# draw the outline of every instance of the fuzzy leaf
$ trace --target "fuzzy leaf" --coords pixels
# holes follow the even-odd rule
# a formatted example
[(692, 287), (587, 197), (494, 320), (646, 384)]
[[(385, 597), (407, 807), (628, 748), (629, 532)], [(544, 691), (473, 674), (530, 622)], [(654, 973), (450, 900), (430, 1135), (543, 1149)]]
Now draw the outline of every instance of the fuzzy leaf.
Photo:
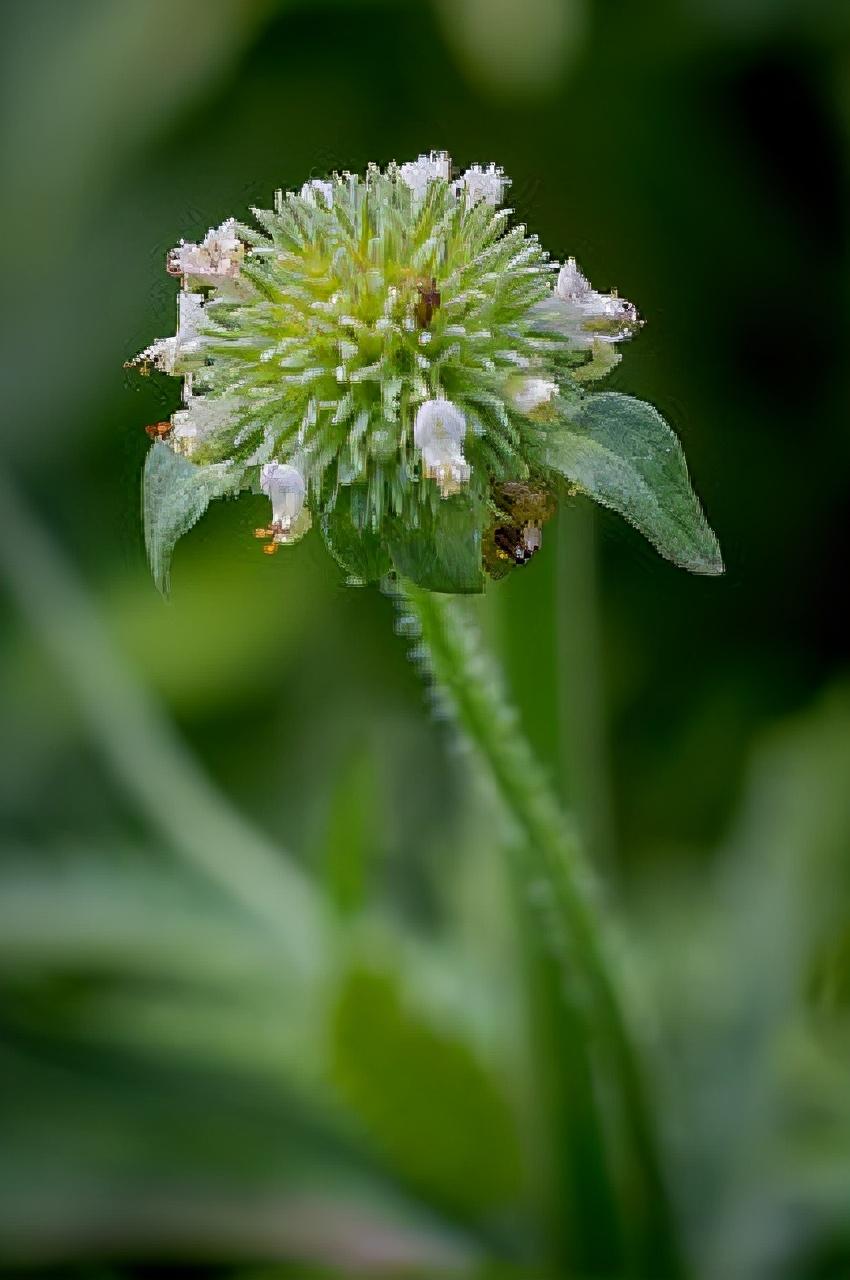
[(177, 542), (204, 514), (210, 501), (239, 489), (243, 471), (225, 462), (198, 467), (164, 444), (157, 441), (148, 452), (143, 475), (143, 507), (146, 549), (155, 583), (162, 594), (167, 596), (170, 588), (170, 568), (172, 553)]
[(585, 398), (569, 418), (551, 432), (545, 444), (544, 461), (596, 501), (618, 512), (636, 526), (664, 557), (693, 572), (714, 575), (724, 572), (718, 543), (692, 488), (680, 442), (653, 405), (610, 391)]
[(482, 539), (480, 513), (464, 495), (441, 500), (434, 514), (427, 517), (418, 529), (404, 529), (397, 525), (389, 540), (389, 549), (397, 571), (416, 585), (436, 592), (466, 594), (481, 593), (484, 587), (482, 568)]

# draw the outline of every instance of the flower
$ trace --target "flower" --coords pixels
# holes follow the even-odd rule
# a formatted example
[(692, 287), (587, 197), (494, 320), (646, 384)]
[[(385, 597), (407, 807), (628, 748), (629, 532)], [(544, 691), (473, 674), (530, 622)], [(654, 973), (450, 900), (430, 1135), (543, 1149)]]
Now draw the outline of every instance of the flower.
[(575, 348), (589, 350), (597, 342), (613, 344), (630, 338), (641, 324), (635, 306), (615, 293), (603, 294), (592, 288), (589, 281), (579, 269), (573, 257), (561, 268), (551, 297), (538, 304), (534, 309), (542, 325), (553, 328), (567, 337)]
[(416, 161), (404, 163), (398, 169), (400, 179), (412, 192), (416, 200), (423, 200), (432, 181), (441, 180), (447, 183), (450, 179), (451, 163), (446, 152), (432, 152), (427, 155), (420, 155)]
[(170, 274), (181, 276), (193, 285), (204, 286), (213, 286), (225, 280), (238, 278), (244, 255), (244, 245), (237, 235), (235, 219), (229, 218), (220, 227), (210, 229), (200, 245), (183, 241), (168, 254), (167, 267)]
[(425, 401), (418, 409), (414, 424), (414, 442), (421, 454), (424, 475), (435, 480), (443, 497), (458, 493), (469, 480), (471, 472), (464, 456), (462, 446), (466, 431), (466, 421), (462, 412), (450, 401), (439, 398)]
[(307, 532), (311, 525), (310, 511), (305, 508), (306, 488), (304, 477), (298, 468), (290, 464), (283, 464), (272, 461), (261, 467), (260, 480), (261, 489), (269, 497), (272, 507), (272, 524), (267, 530), (256, 530), (257, 537), (270, 536), (272, 548), (277, 545), (295, 542)]
[(529, 415), (533, 414), (551, 403), (558, 393), (558, 384), (554, 381), (535, 376), (516, 377), (509, 380), (508, 393), (513, 404), (519, 412)]
[(152, 363), (158, 370), (171, 375), (188, 374), (203, 361), (201, 329), (204, 306), (204, 300), (201, 295), (183, 290), (178, 295), (177, 304), (178, 318), (177, 333), (170, 337), (157, 340), (139, 354), (132, 363), (139, 364)]
[(313, 179), (303, 184), (300, 193), (302, 199), (313, 205), (317, 204), (316, 195), (320, 194), (323, 198), (325, 205), (330, 206), (333, 201), (333, 182), (319, 179)]
[(454, 189), (459, 196), (465, 194), (470, 204), (482, 200), (493, 206), (500, 205), (504, 196), (504, 192), (510, 181), (505, 175), (502, 169), (491, 163), (486, 169), (476, 164), (467, 169), (454, 185)]

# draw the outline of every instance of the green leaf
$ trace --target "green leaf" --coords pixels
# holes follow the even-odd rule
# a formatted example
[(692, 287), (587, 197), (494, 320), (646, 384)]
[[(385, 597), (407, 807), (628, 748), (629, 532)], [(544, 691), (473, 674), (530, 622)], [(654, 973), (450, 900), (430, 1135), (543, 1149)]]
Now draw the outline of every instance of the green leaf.
[(664, 557), (693, 572), (714, 575), (722, 573), (724, 567), (718, 542), (706, 520), (690, 482), (682, 449), (673, 431), (652, 405), (617, 393), (609, 392), (587, 397), (569, 419), (553, 430), (545, 445), (544, 462), (598, 502), (620, 513), (640, 530)]
[(520, 1193), (523, 1181), (522, 1160), (514, 1115), (499, 1084), (465, 1039), (435, 1024), (420, 1011), (403, 1002), (396, 977), (376, 969), (356, 967), (345, 977), (333, 1017), (333, 1079), (343, 1098), (361, 1118), (375, 1146), (410, 1185), (436, 1205), (473, 1219), (513, 1202)]
[(339, 494), (334, 508), (324, 513), (321, 522), (321, 528), (328, 549), (333, 557), (354, 582), (363, 584), (378, 581), (391, 569), (391, 563), (385, 541), (381, 535), (369, 526), (359, 527), (352, 515), (352, 494), (342, 489)]
[(164, 596), (169, 593), (171, 557), (176, 543), (201, 517), (212, 500), (237, 490), (242, 483), (242, 470), (224, 462), (198, 467), (164, 444), (157, 441), (151, 448), (146, 459), (143, 478), (143, 505), (145, 540), (151, 570), (158, 588)]
[(465, 495), (441, 500), (434, 514), (425, 514), (420, 528), (408, 529), (397, 525), (389, 539), (389, 548), (395, 566), (400, 575), (417, 585), (436, 592), (466, 594), (483, 592), (484, 586), (482, 567), (482, 537), (480, 513)]

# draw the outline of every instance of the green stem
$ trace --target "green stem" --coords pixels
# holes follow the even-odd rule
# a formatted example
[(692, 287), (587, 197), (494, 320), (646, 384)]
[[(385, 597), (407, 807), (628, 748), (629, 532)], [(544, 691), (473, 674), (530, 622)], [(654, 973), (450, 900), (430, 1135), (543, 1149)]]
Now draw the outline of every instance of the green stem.
[[(682, 1277), (684, 1270), (640, 1065), (622, 1009), (587, 868), (577, 841), (519, 728), (516, 712), (505, 702), (496, 673), (479, 648), (475, 632), (462, 615), (455, 601), (405, 583), (400, 604), (404, 630), (418, 630), (429, 660), (431, 674), (447, 696), (463, 729), (476, 747), (506, 807), (525, 838), (529, 852), (529, 890), (540, 913), (551, 946), (558, 950), (578, 1007), (586, 1009), (606, 1050), (606, 1065), (619, 1094), (627, 1155), (625, 1214), (633, 1225), (633, 1263), (637, 1274), (664, 1277)], [(412, 617), (404, 620), (405, 597)]]

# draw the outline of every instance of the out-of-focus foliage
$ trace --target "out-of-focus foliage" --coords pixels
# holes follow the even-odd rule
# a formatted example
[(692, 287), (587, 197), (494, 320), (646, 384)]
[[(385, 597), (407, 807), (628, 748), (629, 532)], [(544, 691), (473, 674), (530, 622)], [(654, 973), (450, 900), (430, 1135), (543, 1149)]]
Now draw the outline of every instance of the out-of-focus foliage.
[(164, 382), (122, 371), (122, 362), (172, 322), (173, 286), (160, 270), (168, 246), (313, 175), (445, 146), (461, 162), (493, 158), (512, 175), (511, 205), (560, 257), (573, 252), (601, 288), (615, 281), (648, 321), (613, 377), (680, 424), (695, 483), (727, 556), (722, 582), (680, 577), (607, 515), (566, 510), (531, 566), (488, 591), (478, 616), (502, 659), (528, 735), (566, 798), (603, 876), (631, 1021), (643, 1052), (688, 1274), (726, 1279), (837, 1280), (850, 1268), (850, 883), (848, 650), (840, 605), (846, 556), (848, 206), (850, 15), (836, 2), (465, 3), (30, 0), (3, 8), (4, 311), (0, 523), (3, 856), (0, 862), (0, 1261), (9, 1273), (121, 1277), (160, 1267), (241, 1276), (361, 1274), (671, 1275), (662, 1224), (655, 1263), (642, 1254), (656, 1205), (640, 1200), (585, 1009), (563, 999), (564, 968), (528, 908), (522, 847), (446, 726), (424, 715), (422, 688), (382, 595), (350, 587), (311, 537), (270, 561), (250, 536), (264, 503), (221, 504), (178, 548), (169, 605), (150, 587), (141, 536), (139, 481), (149, 423), (175, 408)]

